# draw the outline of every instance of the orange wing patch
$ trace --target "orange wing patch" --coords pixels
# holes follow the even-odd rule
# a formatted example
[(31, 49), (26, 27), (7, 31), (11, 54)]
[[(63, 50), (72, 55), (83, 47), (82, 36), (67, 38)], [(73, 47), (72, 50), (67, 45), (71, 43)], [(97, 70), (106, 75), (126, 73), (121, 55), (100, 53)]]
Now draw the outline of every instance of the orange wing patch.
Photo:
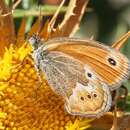
[[(92, 67), (93, 70), (102, 77), (103, 80), (110, 86), (111, 86), (111, 89), (115, 89), (120, 86), (123, 81), (128, 77), (129, 73), (129, 60), (122, 54), (118, 51), (101, 44), (97, 43), (99, 42), (95, 42), (88, 40), (89, 41), (68, 38), (64, 39), (59, 39), (59, 42), (58, 39), (54, 40), (53, 38), (53, 42), (50, 47), (49, 50), (54, 51), (59, 51), (69, 55), (81, 61), (85, 64), (87, 64)], [(48, 46), (50, 42), (51, 43), (52, 40), (48, 42)]]

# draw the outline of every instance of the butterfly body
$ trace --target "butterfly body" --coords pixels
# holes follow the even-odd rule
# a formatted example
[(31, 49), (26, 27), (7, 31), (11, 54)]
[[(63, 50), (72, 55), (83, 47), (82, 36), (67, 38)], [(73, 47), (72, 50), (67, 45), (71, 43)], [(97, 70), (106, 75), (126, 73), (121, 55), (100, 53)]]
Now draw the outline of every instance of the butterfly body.
[(33, 47), (34, 48), (33, 55), (34, 60), (36, 69), (38, 73), (45, 73), (47, 80), (53, 91), (62, 96), (65, 102), (65, 107), (68, 112), (73, 115), (79, 115), (87, 117), (98, 117), (102, 115), (110, 109), (111, 103), (111, 97), (110, 90), (113, 90), (119, 87), (122, 82), (129, 76), (129, 60), (122, 54), (116, 50), (113, 49), (104, 45), (102, 45), (97, 42), (89, 40), (84, 40), (72, 38), (64, 38), (52, 39), (46, 42), (41, 45), (42, 42), (38, 39), (37, 41), (37, 36), (32, 36), (29, 40)]

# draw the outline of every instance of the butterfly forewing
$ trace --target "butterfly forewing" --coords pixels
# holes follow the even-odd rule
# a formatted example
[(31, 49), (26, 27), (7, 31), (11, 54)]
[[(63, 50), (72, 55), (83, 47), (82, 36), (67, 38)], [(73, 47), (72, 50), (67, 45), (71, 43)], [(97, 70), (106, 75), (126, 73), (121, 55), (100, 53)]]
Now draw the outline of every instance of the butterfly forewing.
[(61, 39), (55, 39), (48, 41), (46, 45), (45, 44), (44, 49), (51, 51), (57, 51), (62, 52), (76, 59), (81, 61), (83, 64), (87, 64), (92, 67), (95, 72), (110, 86), (111, 90), (115, 89), (120, 86), (123, 81), (128, 78), (130, 69), (129, 60), (122, 54), (118, 51), (106, 46), (90, 40), (83, 40), (71, 38), (63, 38)]

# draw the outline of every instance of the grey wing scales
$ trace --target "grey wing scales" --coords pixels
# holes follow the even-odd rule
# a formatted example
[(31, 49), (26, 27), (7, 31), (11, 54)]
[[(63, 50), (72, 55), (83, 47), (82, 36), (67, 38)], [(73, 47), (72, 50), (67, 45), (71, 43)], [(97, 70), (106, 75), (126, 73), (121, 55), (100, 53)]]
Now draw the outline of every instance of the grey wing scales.
[(46, 77), (48, 81), (48, 82), (54, 91), (63, 95), (64, 94), (68, 95), (69, 94), (70, 94), (72, 89), (76, 84), (76, 82), (79, 82), (84, 84), (86, 83), (86, 79), (84, 73), (83, 65), (78, 60), (74, 59), (69, 56), (65, 55), (64, 53), (58, 52), (51, 52), (47, 54), (45, 60), (44, 60), (40, 63), (42, 67), (41, 69), (45, 72)]

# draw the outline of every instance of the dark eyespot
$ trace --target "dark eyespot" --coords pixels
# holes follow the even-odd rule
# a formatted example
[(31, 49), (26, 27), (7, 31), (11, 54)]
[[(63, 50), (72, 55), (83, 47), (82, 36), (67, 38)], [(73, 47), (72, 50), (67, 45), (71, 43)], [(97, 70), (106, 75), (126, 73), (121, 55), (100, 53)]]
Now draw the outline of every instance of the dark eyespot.
[(110, 58), (108, 58), (108, 62), (112, 65), (115, 66), (116, 65), (116, 61), (114, 59)]
[(87, 95), (88, 98), (91, 99), (91, 95)]
[(92, 75), (91, 73), (87, 73), (88, 77), (90, 77), (91, 79)]
[(79, 98), (83, 101), (84, 101), (84, 97)]
[(93, 95), (96, 99), (97, 95), (95, 92)]

